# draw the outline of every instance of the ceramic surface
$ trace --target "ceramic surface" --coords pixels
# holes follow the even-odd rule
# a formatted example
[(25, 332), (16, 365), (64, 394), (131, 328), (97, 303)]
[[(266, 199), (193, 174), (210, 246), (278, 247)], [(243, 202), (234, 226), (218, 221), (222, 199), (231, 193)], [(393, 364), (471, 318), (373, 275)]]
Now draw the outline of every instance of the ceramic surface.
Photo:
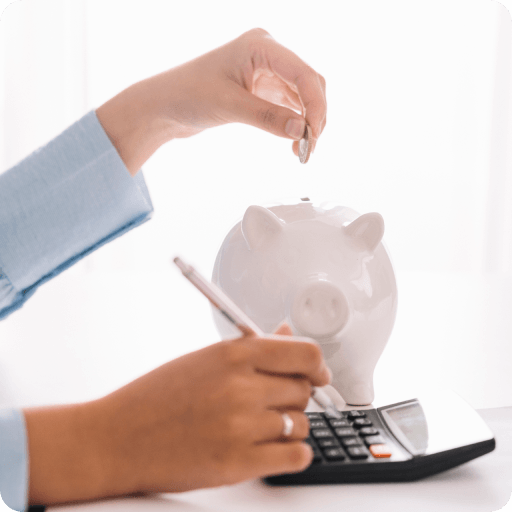
[[(333, 373), (332, 385), (349, 405), (368, 405), (374, 400), (373, 377), (374, 369), (392, 331), (397, 310), (397, 290), (395, 276), (389, 256), (382, 242), (384, 223), (380, 213), (359, 214), (352, 209), (331, 203), (314, 203), (308, 200), (300, 200), (291, 204), (279, 204), (267, 208), (254, 205), (247, 209), (242, 220), (233, 227), (226, 237), (217, 255), (212, 280), (232, 298), (264, 332), (272, 333), (281, 322), (286, 321), (296, 335), (312, 337), (321, 346), (326, 360)], [(239, 335), (238, 331), (214, 309), (214, 320), (222, 337), (227, 338)]]

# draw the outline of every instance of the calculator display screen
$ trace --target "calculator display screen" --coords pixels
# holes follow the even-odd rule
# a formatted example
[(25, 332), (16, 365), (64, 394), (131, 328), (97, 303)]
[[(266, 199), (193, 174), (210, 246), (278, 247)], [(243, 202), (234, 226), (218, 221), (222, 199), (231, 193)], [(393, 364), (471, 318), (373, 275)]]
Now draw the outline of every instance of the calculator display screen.
[(415, 454), (424, 454), (427, 450), (429, 438), (428, 433), (428, 427), (425, 415), (421, 405), (417, 402), (406, 404), (386, 409), (386, 414), (388, 423), (392, 422), (399, 429), (401, 433), (412, 447)]
[(414, 456), (421, 456), (439, 453), (493, 439), (493, 435), (478, 413), (456, 394), (451, 392), (431, 390), (420, 394), (417, 398), (408, 401), (382, 407), (378, 409), (384, 422), (397, 440), (405, 448)]

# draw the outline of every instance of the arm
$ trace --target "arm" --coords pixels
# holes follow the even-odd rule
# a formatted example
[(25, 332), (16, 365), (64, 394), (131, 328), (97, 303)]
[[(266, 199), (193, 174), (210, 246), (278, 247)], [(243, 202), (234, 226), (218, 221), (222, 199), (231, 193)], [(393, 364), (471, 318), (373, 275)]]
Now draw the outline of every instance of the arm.
[[(90, 500), (134, 493), (175, 492), (226, 485), (261, 476), (303, 470), (311, 463), (312, 449), (301, 441), (309, 434), (309, 423), (303, 411), (311, 394), (311, 385), (326, 385), (330, 377), (317, 344), (278, 335), (265, 338), (245, 338), (215, 344), (165, 364), (102, 399), (84, 404), (25, 410), (30, 458), (29, 504), (53, 504), (72, 501)], [(286, 410), (295, 423), (290, 439), (283, 439), (281, 410)], [(285, 326), (279, 332), (290, 335), (289, 327)]]
[[(273, 473), (301, 470), (310, 463), (310, 447), (298, 442), (307, 435), (307, 420), (302, 412), (310, 395), (311, 385), (326, 385), (329, 377), (319, 350), (312, 345), (283, 343), (280, 349), (264, 345), (258, 339), (257, 350), (247, 344), (221, 343), (171, 362), (105, 398), (84, 404), (24, 410), (30, 459), (29, 500), (31, 504), (84, 500), (143, 491), (176, 491), (224, 484)], [(317, 140), (325, 125), (325, 81), (293, 53), (279, 45), (263, 30), (255, 29), (228, 44), (190, 62), (132, 86), (97, 109), (96, 116), (132, 177), (160, 145), (175, 138), (188, 137), (207, 128), (230, 122), (244, 122), (294, 141), (292, 147), (295, 154), (307, 119)], [(281, 443), (282, 419), (276, 408), (293, 413), (297, 428), (290, 443)], [(74, 253), (35, 283), (40, 283), (73, 263), (83, 252)], [(206, 389), (211, 400), (205, 416), (203, 399)], [(100, 244), (118, 235), (110, 229)], [(204, 439), (203, 447), (197, 452), (197, 438)], [(179, 395), (185, 399), (167, 407)], [(23, 289), (26, 297), (34, 288), (29, 286)], [(182, 429), (190, 424), (192, 435)], [(190, 409), (191, 404), (201, 404), (198, 409)], [(212, 373), (212, 358), (217, 360)], [(259, 350), (266, 346), (268, 353)]]
[(40, 285), (61, 272), (94, 250), (150, 218), (153, 209), (142, 174), (132, 178), (94, 113), (90, 112), (49, 143), (0, 176), (0, 320), (21, 307)]
[(144, 162), (165, 142), (178, 138), (189, 137), (208, 128), (232, 122), (243, 122), (294, 141), (292, 147), (296, 155), (306, 120), (312, 128), (315, 144), (326, 124), (325, 80), (289, 50), (281, 46), (262, 29), (254, 29), (225, 45), (194, 60), (131, 86), (85, 117), (43, 148), (0, 176), (0, 319), (19, 308), (40, 284), (53, 277), (93, 250), (149, 218), (152, 207), (142, 175), (137, 173)]
[[(131, 177), (96, 117), (92, 111), (48, 144), (0, 176), (0, 318), (5, 317), (22, 306), (40, 285), (89, 253), (135, 226), (149, 219), (152, 211), (152, 205), (141, 173), (135, 178)], [(0, 410), (0, 492), (4, 501), (15, 510), (23, 510), (27, 499), (28, 489), (28, 471), (26, 427), (22, 410)]]

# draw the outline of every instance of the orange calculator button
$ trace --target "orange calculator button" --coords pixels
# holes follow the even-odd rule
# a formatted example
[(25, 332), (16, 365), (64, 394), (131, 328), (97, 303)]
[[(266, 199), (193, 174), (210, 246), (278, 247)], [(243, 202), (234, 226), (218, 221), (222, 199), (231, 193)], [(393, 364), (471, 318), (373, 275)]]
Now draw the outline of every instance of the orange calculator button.
[(374, 458), (387, 458), (391, 457), (392, 454), (389, 448), (386, 444), (373, 444), (375, 445), (370, 445), (369, 449)]

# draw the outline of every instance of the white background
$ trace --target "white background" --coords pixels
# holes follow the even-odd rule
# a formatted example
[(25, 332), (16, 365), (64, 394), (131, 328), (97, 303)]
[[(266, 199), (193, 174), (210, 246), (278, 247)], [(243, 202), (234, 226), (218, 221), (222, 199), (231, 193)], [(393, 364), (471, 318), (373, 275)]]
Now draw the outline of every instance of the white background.
[(206, 301), (168, 263), (178, 253), (209, 275), (222, 238), (248, 205), (290, 196), (334, 199), (361, 212), (380, 211), (386, 222), (385, 238), (398, 276), (399, 310), (395, 330), (376, 371), (377, 390), (435, 383), (454, 389), (476, 407), (512, 405), (511, 349), (512, 251), (511, 107), (512, 29), (508, 12), (499, 2), (459, 0), (401, 1), (261, 1), (251, 7), (237, 2), (186, 2), (91, 0), (25, 0), (9, 5), (0, 21), (0, 164), (3, 171), (131, 83), (181, 63), (260, 25), (316, 69), (327, 79), (329, 122), (308, 165), (300, 166), (289, 141), (243, 125), (224, 126), (162, 147), (143, 168), (155, 208), (153, 220), (97, 252), (40, 289), (21, 310), (0, 323), (0, 404), (23, 405), (81, 400), (99, 396), (173, 357), (217, 340)]

